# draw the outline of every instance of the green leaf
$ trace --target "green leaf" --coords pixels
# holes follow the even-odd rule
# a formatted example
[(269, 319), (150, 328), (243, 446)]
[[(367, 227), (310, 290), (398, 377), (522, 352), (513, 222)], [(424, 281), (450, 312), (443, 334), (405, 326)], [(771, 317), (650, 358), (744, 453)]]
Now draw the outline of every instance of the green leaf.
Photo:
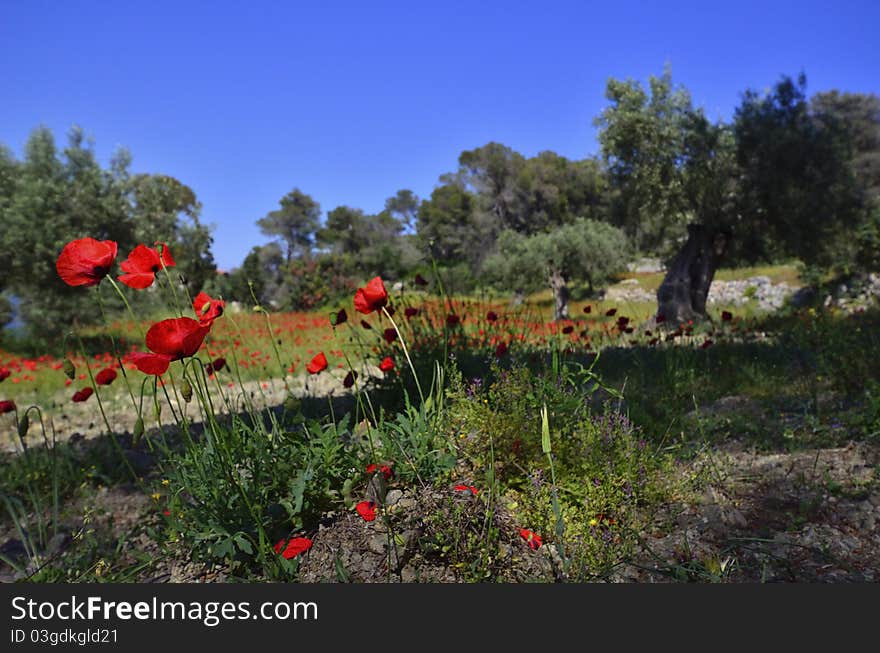
[(234, 537), (235, 543), (241, 551), (249, 555), (253, 555), (253, 548), (249, 540), (241, 533), (237, 533)]
[(541, 410), (542, 426), (542, 450), (544, 454), (550, 454), (551, 452), (550, 432), (549, 427), (549, 419), (546, 404), (545, 402)]
[(337, 580), (342, 583), (349, 583), (351, 579), (350, 580), (350, 575), (345, 568), (340, 557), (338, 552), (335, 557), (334, 563)]

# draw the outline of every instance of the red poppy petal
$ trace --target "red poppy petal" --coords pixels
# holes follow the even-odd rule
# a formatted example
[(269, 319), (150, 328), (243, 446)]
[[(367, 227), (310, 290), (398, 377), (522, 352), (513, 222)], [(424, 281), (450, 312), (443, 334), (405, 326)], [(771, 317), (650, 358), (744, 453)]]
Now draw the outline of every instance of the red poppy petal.
[(116, 371), (111, 368), (106, 368), (97, 374), (95, 378), (95, 382), (100, 385), (108, 385), (112, 383), (117, 377)]
[(183, 339), (182, 346), (183, 356), (186, 357), (194, 356), (201, 346), (206, 336), (210, 330), (210, 325), (201, 325), (200, 323), (199, 327), (185, 334)]
[(157, 242), (156, 245), (162, 245), (162, 251), (161, 260), (165, 267), (172, 267), (177, 265), (171, 254), (167, 244), (165, 243)]
[(121, 269), (125, 272), (132, 273), (149, 273), (154, 274), (161, 268), (159, 256), (157, 251), (142, 244), (139, 244), (120, 265)]
[(366, 314), (370, 313), (369, 303), (367, 299), (363, 289), (359, 288), (356, 292), (354, 299), (354, 306), (357, 311)]
[(91, 387), (87, 386), (78, 391), (73, 394), (72, 401), (75, 402), (84, 402), (92, 395), (94, 391)]
[(171, 358), (165, 355), (142, 352), (134, 352), (128, 355), (127, 359), (136, 365), (138, 370), (146, 374), (160, 376), (166, 372), (170, 364)]
[(310, 549), (312, 545), (312, 540), (308, 538), (300, 537), (288, 540), (281, 540), (274, 545), (274, 551), (286, 559), (291, 559), (304, 552)]
[(129, 273), (118, 277), (118, 280), (125, 285), (134, 289), (144, 289), (152, 285), (155, 280), (155, 275), (152, 273)]
[(388, 372), (394, 369), (394, 361), (390, 357), (386, 357), (385, 359), (381, 361), (379, 367), (382, 372)]
[(146, 346), (155, 353), (167, 355), (174, 360), (194, 355), (209, 331), (209, 327), (200, 325), (198, 321), (187, 317), (162, 320), (152, 325), (146, 334)]
[(356, 505), (356, 509), (359, 515), (367, 522), (375, 520), (376, 516), (375, 503), (371, 501), (362, 501)]
[(211, 298), (208, 294), (201, 290), (196, 296), (193, 301), (193, 308), (196, 315), (200, 316), (207, 312), (210, 308)]

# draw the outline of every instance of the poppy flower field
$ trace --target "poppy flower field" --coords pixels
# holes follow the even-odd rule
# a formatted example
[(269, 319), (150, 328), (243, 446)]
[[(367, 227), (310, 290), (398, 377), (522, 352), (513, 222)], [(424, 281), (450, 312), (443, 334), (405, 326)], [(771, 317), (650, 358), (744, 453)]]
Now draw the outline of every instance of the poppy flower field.
[[(63, 351), (26, 356), (0, 350), (0, 427), (7, 451), (1, 479), (6, 508), (3, 557), (11, 579), (38, 581), (113, 579), (139, 582), (181, 567), (228, 580), (333, 580), (576, 581), (607, 580), (645, 553), (645, 534), (656, 530), (665, 509), (709, 484), (706, 467), (687, 468), (709, 444), (739, 439), (758, 449), (836, 446), (853, 438), (870, 442), (880, 431), (880, 371), (877, 364), (877, 312), (794, 309), (775, 315), (758, 315), (719, 305), (706, 323), (668, 324), (650, 305), (589, 299), (572, 303), (572, 319), (552, 321), (550, 304), (530, 301), (513, 306), (507, 298), (446, 296), (421, 274), (392, 292), (380, 277), (371, 278), (338, 305), (310, 313), (275, 313), (261, 306), (233, 306), (202, 291), (189, 299), (172, 273), (176, 263), (166, 243), (140, 244), (122, 260), (114, 242), (85, 238), (68, 243), (58, 255), (57, 274), (70, 287), (117, 295), (128, 310), (98, 328), (71, 332)], [(167, 313), (143, 320), (130, 309), (129, 296), (150, 289), (167, 297)], [(710, 407), (730, 396), (750, 409), (740, 420)], [(108, 496), (122, 496), (127, 518), (94, 513)], [(673, 556), (655, 573), (675, 576), (684, 563)], [(107, 351), (93, 351), (104, 338)]]

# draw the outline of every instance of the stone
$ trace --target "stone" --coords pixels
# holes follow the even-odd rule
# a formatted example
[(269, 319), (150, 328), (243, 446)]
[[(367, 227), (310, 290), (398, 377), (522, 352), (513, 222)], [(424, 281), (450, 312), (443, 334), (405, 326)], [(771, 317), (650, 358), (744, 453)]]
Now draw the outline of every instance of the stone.
[(383, 534), (376, 534), (369, 538), (367, 545), (368, 550), (372, 552), (380, 555), (385, 553), (388, 538)]
[(393, 489), (388, 491), (385, 497), (385, 506), (394, 506), (399, 503), (403, 496), (403, 492), (398, 489)]

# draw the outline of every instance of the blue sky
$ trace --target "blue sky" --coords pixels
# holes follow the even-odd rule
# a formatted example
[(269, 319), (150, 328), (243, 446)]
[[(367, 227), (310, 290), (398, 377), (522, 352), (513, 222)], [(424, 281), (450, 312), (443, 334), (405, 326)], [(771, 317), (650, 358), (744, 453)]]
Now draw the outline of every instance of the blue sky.
[(825, 90), (880, 93), (879, 2), (584, 2), (273, 2), (56, 2), (0, 0), (0, 141), (19, 155), (30, 131), (41, 123), (52, 129), (62, 144), (71, 125), (81, 125), (92, 138), (104, 164), (118, 145), (133, 153), (133, 171), (170, 174), (192, 187), (203, 205), (203, 220), (214, 225), (214, 255), (221, 269), (237, 266), (253, 245), (268, 242), (254, 224), (295, 186), (315, 197), (325, 212), (343, 203), (375, 213), (398, 189), (407, 188), (428, 197), (440, 174), (456, 169), (458, 153), (496, 140), (530, 156), (547, 149), (575, 159), (598, 153), (593, 120), (605, 106), (604, 91), (608, 77), (646, 79), (670, 64), (674, 82), (685, 85), (712, 118), (730, 118), (745, 88), (767, 89), (784, 74), (807, 73), (809, 93)]

